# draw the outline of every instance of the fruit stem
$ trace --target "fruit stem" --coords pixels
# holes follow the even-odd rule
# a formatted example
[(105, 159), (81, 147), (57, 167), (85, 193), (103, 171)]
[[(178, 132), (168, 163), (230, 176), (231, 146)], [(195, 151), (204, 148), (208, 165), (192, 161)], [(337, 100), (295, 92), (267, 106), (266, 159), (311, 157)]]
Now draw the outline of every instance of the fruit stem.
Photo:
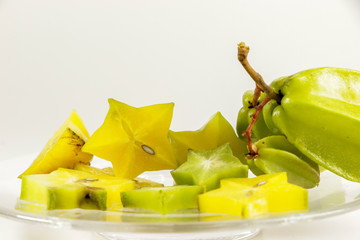
[(256, 85), (256, 87), (254, 91), (253, 99), (251, 105), (252, 107), (256, 107), (259, 103), (258, 104), (258, 100), (261, 94), (262, 90)]
[(242, 133), (242, 136), (246, 135), (247, 137), (247, 142), (249, 151), (251, 156), (253, 156), (257, 155), (257, 149), (254, 149), (254, 146), (252, 145), (251, 136), (251, 130), (257, 120), (259, 115), (266, 103), (267, 103), (272, 99), (268, 96), (266, 96), (264, 100), (257, 106), (256, 105), (256, 110), (254, 114), (252, 115), (252, 119), (246, 130)]
[[(265, 83), (261, 75), (254, 70), (250, 65), (247, 59), (248, 54), (250, 50), (248, 46), (246, 46), (244, 42), (241, 42), (238, 46), (238, 59), (244, 68), (255, 82), (256, 83), (256, 87), (258, 88), (262, 91), (268, 96), (272, 99), (276, 100), (279, 104), (281, 100), (281, 96), (275, 93), (275, 92), (270, 86)], [(254, 97), (255, 99), (255, 95), (254, 93)], [(252, 103), (255, 104), (255, 102)]]
[[(256, 112), (252, 115), (252, 119), (246, 130), (242, 134), (242, 136), (247, 135), (247, 143), (250, 155), (254, 157), (257, 155), (257, 149), (252, 145), (251, 136), (251, 130), (256, 122), (261, 111), (265, 104), (272, 99), (276, 100), (279, 104), (281, 101), (281, 96), (274, 91), (270, 86), (265, 83), (261, 75), (252, 68), (248, 62), (247, 58), (250, 48), (246, 46), (244, 42), (241, 42), (238, 46), (238, 59), (244, 68), (254, 81), (256, 83), (256, 87), (254, 93), (253, 99), (252, 106), (256, 108)], [(263, 91), (266, 95), (265, 99), (259, 104), (257, 103), (261, 93)]]

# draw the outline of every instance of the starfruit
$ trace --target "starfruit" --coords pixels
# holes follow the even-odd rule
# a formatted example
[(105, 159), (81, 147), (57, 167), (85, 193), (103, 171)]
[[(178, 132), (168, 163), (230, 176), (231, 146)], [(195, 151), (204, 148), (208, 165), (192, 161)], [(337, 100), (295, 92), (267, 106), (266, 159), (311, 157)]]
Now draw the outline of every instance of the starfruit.
[(304, 211), (308, 209), (308, 194), (307, 190), (298, 186), (288, 183), (287, 180), (286, 173), (277, 173), (275, 174), (268, 174), (253, 178), (245, 178), (225, 179), (221, 180), (220, 188), (199, 195), (198, 199), (200, 212), (217, 213), (222, 213), (241, 216), (247, 218), (252, 217), (256, 217), (270, 213), (275, 213), (287, 211)]
[(240, 162), (238, 158), (234, 156), (229, 143), (227, 143), (214, 149), (208, 150), (190, 150), (188, 153), (188, 160), (177, 168), (170, 172), (177, 185), (198, 185), (203, 187), (205, 192), (219, 187), (220, 180), (226, 178), (246, 178), (248, 175), (248, 166)]
[(191, 209), (197, 209), (198, 205), (197, 196), (203, 192), (203, 188), (200, 186), (176, 185), (178, 186), (155, 187), (147, 187), (140, 189), (121, 192), (121, 200), (124, 207), (129, 208), (152, 210), (153, 211), (158, 212), (164, 215), (171, 212), (178, 210)]
[[(110, 167), (105, 168), (101, 169), (81, 163), (78, 163), (74, 165), (74, 170), (76, 170), (92, 174), (96, 176), (106, 177), (110, 177), (111, 178), (115, 176), (113, 169)], [(137, 178), (132, 179), (135, 183), (135, 188), (137, 189), (145, 187), (160, 187), (164, 186), (163, 184), (153, 181), (143, 178), (135, 177)]]
[(19, 177), (20, 178), (26, 175), (35, 174), (42, 174), (49, 173), (59, 168), (71, 168), (78, 162), (89, 163), (93, 157), (92, 155), (84, 152), (81, 149), (90, 136), (84, 125), (79, 115), (73, 110), (70, 115), (60, 128), (56, 131), (37, 157), (32, 163)]
[(257, 175), (277, 173), (282, 172), (286, 172), (288, 177), (288, 182), (306, 188), (311, 188), (317, 186), (320, 180), (320, 175), (319, 166), (299, 151), (298, 149), (288, 142), (284, 136), (276, 135), (278, 136), (271, 136), (261, 139), (254, 144), (257, 150), (257, 154), (253, 158), (248, 160), (248, 164), (253, 173)]
[[(257, 152), (254, 157), (247, 158), (247, 164), (252, 172), (256, 175), (269, 174), (281, 172), (285, 172), (288, 174), (289, 182), (305, 188), (311, 188), (317, 186), (320, 180), (319, 169), (318, 165), (303, 154), (292, 145), (287, 140), (281, 133), (279, 129), (274, 126), (271, 116), (271, 113), (277, 105), (276, 101), (272, 100), (267, 103), (259, 114), (257, 120), (251, 129), (251, 140), (256, 143), (251, 146), (257, 150)], [(254, 91), (248, 90), (243, 95), (243, 106), (240, 110), (238, 116), (236, 129), (239, 137), (243, 139), (247, 139), (243, 134), (251, 122), (257, 106), (264, 100), (265, 94), (261, 93), (256, 103), (253, 103)]]
[[(262, 106), (272, 103), (271, 111), (266, 112), (267, 125), (278, 130), (303, 154), (321, 166), (349, 180), (360, 182), (360, 163), (359, 159), (360, 137), (358, 130), (360, 126), (360, 72), (354, 70), (328, 67), (306, 70), (290, 76), (280, 78), (272, 82), (270, 86), (265, 83), (260, 75), (253, 70), (247, 61), (249, 48), (242, 42), (238, 47), (238, 56), (239, 60), (255, 81), (257, 88), (264, 92), (266, 96)], [(261, 107), (256, 110), (261, 111)]]
[(189, 149), (190, 150), (210, 150), (221, 146), (224, 144), (229, 143), (230, 146), (233, 153), (241, 162), (245, 163), (246, 146), (246, 142), (238, 138), (233, 128), (229, 122), (224, 118), (220, 112), (218, 112), (212, 116), (208, 122), (199, 129), (195, 131), (182, 131), (178, 132), (172, 131), (169, 132), (169, 136), (179, 165), (183, 164), (187, 159)]
[(126, 179), (122, 179), (112, 176), (102, 176), (71, 169), (60, 168), (48, 174), (41, 174), (25, 175), (22, 180), (21, 193), (20, 199), (36, 204), (40, 204), (43, 208), (48, 210), (57, 209), (87, 208), (105, 210), (109, 210), (116, 206), (121, 204), (120, 192), (125, 191), (132, 190), (136, 187), (133, 181)]
[(83, 146), (82, 150), (109, 161), (112, 163), (115, 175), (118, 177), (131, 179), (136, 177), (144, 171), (151, 171), (177, 168), (177, 163), (168, 136), (169, 129), (172, 118), (174, 103), (157, 104), (138, 108), (133, 107), (113, 99), (109, 99), (110, 108), (102, 126), (90, 137), (87, 143)]

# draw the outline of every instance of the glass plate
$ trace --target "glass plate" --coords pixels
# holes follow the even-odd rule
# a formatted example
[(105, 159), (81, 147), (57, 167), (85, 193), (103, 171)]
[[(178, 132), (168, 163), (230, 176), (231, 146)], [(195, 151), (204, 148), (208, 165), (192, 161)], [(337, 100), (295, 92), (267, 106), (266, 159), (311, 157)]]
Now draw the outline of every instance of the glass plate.
[[(114, 212), (76, 209), (72, 210), (64, 210), (48, 211), (41, 214), (37, 214), (20, 211), (15, 209), (16, 204), (22, 204), (18, 199), (20, 195), (21, 180), (16, 177), (32, 162), (36, 155), (32, 154), (13, 159), (0, 161), (0, 167), (1, 171), (0, 182), (1, 189), (0, 194), (0, 215), (16, 220), (39, 223), (58, 228), (70, 228), (95, 232), (109, 239), (237, 239), (248, 239), (256, 235), (261, 229), (275, 225), (295, 223), (325, 218), (360, 209), (360, 184), (348, 181), (327, 171), (322, 173), (320, 186), (309, 190), (309, 210), (305, 212), (295, 212), (278, 215), (269, 215), (251, 219), (243, 219), (239, 217), (219, 214), (201, 214), (191, 211), (174, 213), (166, 215), (162, 215), (149, 212), (132, 211)], [(141, 175), (141, 177), (154, 180), (168, 185), (172, 185), (172, 179), (168, 171), (160, 171), (158, 172), (148, 172)]]

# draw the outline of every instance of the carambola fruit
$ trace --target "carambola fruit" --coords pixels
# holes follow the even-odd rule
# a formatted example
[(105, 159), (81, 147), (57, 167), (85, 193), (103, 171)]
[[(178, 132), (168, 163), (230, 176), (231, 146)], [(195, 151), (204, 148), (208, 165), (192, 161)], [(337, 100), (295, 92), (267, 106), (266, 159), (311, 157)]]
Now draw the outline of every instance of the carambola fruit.
[(172, 169), (178, 166), (173, 150), (168, 139), (169, 127), (171, 122), (174, 104), (173, 103), (159, 104), (138, 108), (133, 107), (110, 98), (109, 101), (110, 108), (103, 124), (89, 139), (82, 149), (84, 151), (95, 155), (111, 162), (113, 166), (114, 172), (117, 177), (133, 179), (145, 171), (152, 171), (157, 170)]
[(56, 170), (49, 174), (43, 174), (25, 175), (22, 179), (21, 194), (20, 199), (36, 204), (42, 204), (43, 208), (48, 210), (59, 209), (86, 208), (105, 210), (111, 210), (121, 204), (120, 192), (134, 189), (135, 185), (134, 181), (109, 176), (107, 177), (103, 177), (76, 170), (58, 168), (60, 169)]
[[(112, 168), (110, 167), (105, 168), (101, 169), (81, 163), (78, 163), (74, 165), (74, 169), (92, 174), (96, 176), (106, 177), (107, 176), (114, 177), (115, 175)], [(163, 184), (153, 181), (143, 178), (135, 177), (137, 178), (132, 179), (135, 183), (135, 188), (150, 187), (160, 187), (164, 186)]]
[(169, 134), (171, 142), (175, 152), (176, 158), (179, 164), (180, 165), (187, 160), (188, 152), (190, 150), (210, 150), (220, 146), (226, 143), (229, 143), (233, 153), (241, 161), (245, 164), (245, 155), (247, 152), (246, 146), (246, 142), (238, 138), (233, 128), (229, 122), (224, 118), (220, 112), (215, 113), (207, 123), (199, 129), (195, 131), (182, 131), (178, 132), (170, 131)]
[(57, 130), (41, 152), (33, 162), (29, 168), (18, 177), (21, 178), (25, 175), (34, 174), (40, 174), (49, 173), (59, 168), (72, 168), (74, 164), (80, 162), (87, 163), (91, 161), (92, 155), (81, 151), (81, 149), (89, 137), (89, 135), (82, 121), (76, 112), (74, 110), (61, 127)]
[(227, 178), (244, 177), (248, 177), (248, 166), (242, 164), (240, 160), (233, 155), (229, 144), (228, 143), (211, 150), (196, 150), (198, 151), (190, 150), (188, 153), (188, 160), (180, 166), (171, 172), (171, 174), (177, 185), (198, 185), (203, 187), (205, 191), (208, 191), (219, 187), (220, 179)]
[(126, 191), (121, 193), (121, 199), (124, 207), (150, 210), (158, 212), (162, 214), (166, 214), (177, 210), (190, 209), (198, 209), (198, 203), (197, 198), (198, 194), (202, 193), (203, 191), (202, 187), (198, 186), (179, 186), (159, 187), (154, 188), (150, 187), (146, 187), (138, 190)]
[[(358, 129), (360, 129), (360, 72), (355, 70), (327, 67), (306, 70), (287, 77), (282, 77), (272, 82), (270, 86), (265, 83), (260, 75), (252, 69), (247, 60), (249, 48), (242, 42), (238, 47), (238, 56), (239, 60), (252, 77), (256, 84), (256, 89), (265, 93), (264, 101), (257, 106), (257, 112), (271, 102), (272, 106), (269, 111), (263, 113), (266, 124), (269, 128), (276, 129), (293, 145), (304, 155), (321, 166), (351, 181), (360, 182), (360, 163), (358, 155), (360, 147), (360, 136)], [(251, 149), (250, 140), (247, 145), (252, 156), (257, 153)]]
[(360, 136), (357, 131), (360, 127), (360, 94), (357, 92), (360, 87), (360, 72), (352, 70), (335, 68), (320, 68), (304, 71), (286, 78), (283, 78), (273, 83), (275, 92), (281, 92), (283, 97), (280, 104), (275, 108), (271, 114), (273, 123), (287, 138), (290, 143), (291, 143), (305, 155), (321, 166), (349, 180), (360, 182), (360, 162), (358, 156), (358, 152), (360, 148)]
[(320, 180), (320, 173), (318, 165), (311, 160), (306, 156), (300, 152), (297, 148), (290, 144), (284, 136), (276, 135), (278, 136), (269, 136), (259, 140), (254, 145), (257, 150), (257, 154), (252, 158), (247, 161), (251, 170), (255, 175), (268, 174), (272, 173), (287, 172), (288, 182), (306, 188), (311, 188), (317, 186)]
[(308, 209), (308, 194), (307, 190), (296, 185), (291, 184), (286, 181), (286, 173), (278, 173), (274, 174), (268, 174), (253, 178), (222, 179), (220, 188), (199, 195), (199, 208), (200, 212), (213, 213), (221, 213), (233, 215), (236, 215), (247, 218), (263, 216), (270, 213), (276, 213), (290, 211), (304, 211)]

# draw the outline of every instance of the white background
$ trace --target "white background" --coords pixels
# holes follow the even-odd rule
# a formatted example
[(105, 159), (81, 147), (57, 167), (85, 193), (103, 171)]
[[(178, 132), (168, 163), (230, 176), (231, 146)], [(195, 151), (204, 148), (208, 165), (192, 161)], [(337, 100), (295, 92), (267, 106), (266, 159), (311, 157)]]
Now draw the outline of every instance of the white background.
[[(244, 91), (253, 88), (253, 84), (237, 60), (237, 44), (244, 40), (251, 48), (249, 59), (256, 70), (260, 72), (267, 81), (305, 69), (324, 66), (344, 67), (360, 70), (360, 0), (313, 0), (291, 1), (281, 0), (195, 1), (136, 0), (130, 1), (108, 0), (43, 0), (23, 1), (0, 0), (0, 155), (2, 159), (15, 157), (25, 153), (40, 151), (44, 144), (67, 117), (72, 109), (76, 109), (91, 133), (101, 125), (108, 109), (107, 99), (111, 97), (137, 107), (164, 102), (176, 102), (171, 130), (194, 130), (200, 128), (215, 112), (220, 111), (235, 127), (237, 112), (241, 105), (241, 96)], [(289, 235), (295, 239), (337, 239), (344, 235), (349, 239), (357, 239), (360, 235), (359, 225), (360, 213), (356, 212), (342, 216), (320, 221), (265, 230), (261, 239), (286, 239)], [(41, 230), (42, 238), (36, 234), (40, 227), (0, 219), (0, 239), (57, 239), (75, 236), (79, 239), (96, 239), (92, 233), (54, 230)], [(18, 166), (20, 172), (28, 166)]]

